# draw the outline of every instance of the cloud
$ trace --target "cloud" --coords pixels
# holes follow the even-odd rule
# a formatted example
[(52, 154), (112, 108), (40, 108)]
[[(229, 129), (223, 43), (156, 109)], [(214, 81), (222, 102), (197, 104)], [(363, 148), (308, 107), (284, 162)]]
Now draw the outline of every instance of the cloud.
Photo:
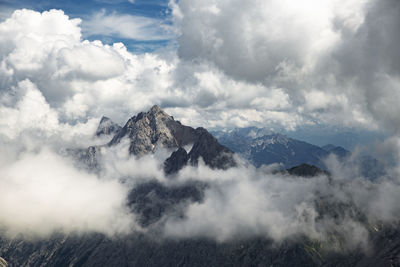
[(0, 229), (11, 237), (22, 234), (28, 237), (47, 237), (56, 232), (69, 233), (98, 232), (110, 235), (132, 232), (134, 224), (134, 218), (125, 205), (125, 200), (127, 189), (115, 180), (100, 180), (92, 174), (77, 170), (70, 160), (61, 157), (45, 148), (41, 148), (39, 153), (24, 153), (15, 162), (4, 164), (2, 161), (0, 171), (1, 175), (0, 184), (3, 191), (0, 197), (0, 207), (2, 211), (0, 215)]
[(397, 1), (354, 0), (343, 3), (335, 0), (323, 1), (306, 0), (299, 3), (293, 3), (289, 1), (256, 1), (251, 3), (229, 0), (210, 1), (200, 3), (190, 0), (170, 3), (175, 24), (181, 33), (178, 39), (178, 54), (181, 60), (198, 62), (215, 66), (230, 78), (254, 84), (262, 83), (266, 88), (281, 88), (288, 98), (293, 107), (297, 107), (296, 113), (305, 118), (303, 122), (315, 121), (319, 123), (335, 124), (376, 129), (382, 126), (397, 131), (399, 123), (393, 114), (398, 113), (396, 109), (398, 77), (398, 53), (394, 47), (398, 42), (398, 35), (395, 31), (399, 18), (395, 15), (399, 5)]
[[(367, 180), (358, 173), (354, 162), (340, 162), (332, 157), (328, 163), (332, 177), (321, 176), (312, 178), (293, 177), (273, 172), (273, 168), (255, 168), (241, 163), (238, 167), (227, 170), (211, 170), (202, 163), (197, 167), (185, 167), (174, 180), (164, 176), (161, 164), (171, 151), (159, 150), (154, 154), (139, 158), (129, 156), (127, 139), (114, 147), (102, 147), (99, 151), (100, 172), (90, 173), (78, 168), (73, 159), (62, 155), (65, 148), (93, 144), (94, 127), (90, 133), (88, 126), (67, 126), (58, 122), (56, 129), (47, 131), (45, 140), (38, 130), (42, 126), (38, 123), (38, 129), (33, 125), (23, 131), (14, 139), (0, 138), (2, 149), (0, 153), (0, 185), (5, 191), (0, 197), (0, 229), (10, 237), (20, 234), (24, 236), (45, 238), (56, 232), (73, 233), (99, 232), (108, 235), (129, 234), (133, 231), (150, 232), (155, 229), (165, 237), (183, 238), (202, 237), (213, 238), (220, 242), (225, 242), (236, 238), (267, 237), (279, 242), (305, 235), (311, 239), (329, 242), (330, 233), (339, 234), (349, 248), (367, 245), (368, 239), (367, 223), (398, 221), (398, 199), (397, 170), (393, 169), (393, 176), (382, 177), (374, 182)], [(203, 200), (199, 202), (186, 202), (175, 207), (183, 216), (176, 217), (174, 213), (164, 213), (160, 221), (148, 228), (139, 227), (136, 220), (142, 215), (133, 213), (127, 205), (128, 192), (137, 185), (155, 180), (167, 188), (184, 186), (194, 181), (206, 183)], [(366, 216), (368, 221), (362, 221), (354, 210)]]
[[(329, 178), (323, 175), (311, 178), (294, 177), (273, 172), (267, 169), (255, 169), (247, 166), (241, 166), (225, 171), (210, 170), (202, 164), (197, 168), (190, 167), (183, 169), (174, 184), (192, 180), (202, 181), (208, 184), (204, 198), (201, 202), (190, 203), (183, 216), (177, 217), (165, 215), (163, 224), (165, 236), (179, 238), (206, 237), (222, 242), (258, 236), (270, 238), (278, 242), (289, 239), (294, 240), (304, 235), (313, 240), (318, 240), (331, 248), (335, 248), (335, 243), (339, 239), (343, 249), (353, 249), (358, 247), (367, 248), (369, 243), (369, 227), (381, 223), (398, 223), (398, 207), (395, 203), (398, 199), (397, 175), (391, 176), (383, 176), (374, 182), (367, 179), (360, 174), (355, 158), (348, 161), (340, 162), (332, 156), (327, 163), (332, 174)], [(332, 240), (332, 234), (338, 239)]]
[(337, 0), (323, 1), (308, 0), (297, 3), (289, 1), (257, 1), (250, 3), (239, 1), (218, 0), (205, 3), (200, 3), (190, 0), (184, 0), (175, 5), (176, 12), (181, 14), (181, 19), (177, 18), (182, 33), (179, 39), (179, 55), (185, 59), (205, 59), (214, 63), (229, 75), (251, 81), (258, 81), (268, 83), (281, 73), (283, 64), (289, 64), (300, 73), (312, 71), (321, 57), (330, 52), (340, 41), (341, 35), (334, 27), (333, 22), (338, 19), (352, 31), (356, 30), (363, 21), (363, 5), (365, 1), (355, 0), (344, 4)]
[[(298, 13), (287, 2), (258, 2), (254, 7), (234, 2), (232, 6), (223, 1), (216, 2), (213, 8), (205, 9), (189, 1), (171, 4), (174, 32), (180, 32), (178, 55), (173, 51), (161, 51), (157, 53), (133, 54), (121, 43), (106, 45), (99, 41), (82, 40), (81, 25), (101, 26), (98, 33), (102, 34), (101, 23), (110, 23), (110, 33), (117, 29), (126, 29), (152, 35), (158, 21), (112, 13), (99, 12), (93, 15), (90, 21), (71, 19), (60, 10), (52, 10), (41, 13), (29, 10), (17, 10), (8, 20), (1, 23), (0, 58), (0, 90), (5, 92), (17, 87), (20, 81), (29, 80), (41, 93), (52, 110), (57, 113), (59, 120), (71, 123), (106, 115), (121, 123), (129, 116), (157, 104), (176, 114), (178, 119), (193, 126), (220, 127), (230, 127), (255, 125), (272, 128), (293, 130), (300, 125), (318, 123), (377, 129), (381, 122), (380, 117), (390, 118), (397, 106), (389, 101), (396, 98), (397, 77), (382, 74), (371, 82), (362, 83), (353, 77), (374, 76), (353, 74), (343, 71), (352, 65), (340, 60), (351, 57), (341, 56), (368, 24), (372, 6), (365, 10), (363, 1), (351, 1), (352, 10), (344, 8), (335, 1), (316, 4), (310, 0)], [(204, 41), (195, 40), (202, 36), (195, 31), (220, 34), (222, 48), (209, 48), (207, 37)], [(253, 10), (262, 23), (258, 26), (249, 24), (249, 30), (237, 30), (236, 41), (228, 38), (232, 27), (241, 20), (236, 29), (253, 22), (249, 15)], [(327, 15), (315, 17), (322, 21), (318, 25), (309, 21), (309, 14), (319, 13)], [(372, 83), (383, 88), (378, 96), (373, 98), (378, 90), (367, 90)], [(261, 30), (261, 24), (275, 33), (276, 37)], [(294, 24), (285, 18), (290, 15), (295, 17), (299, 24)], [(236, 10), (244, 10), (241, 15), (233, 15)], [(246, 71), (258, 77), (246, 77)], [(182, 52), (192, 47), (197, 47), (192, 51)], [(331, 40), (324, 44), (317, 40)], [(238, 75), (230, 68), (238, 68)], [(269, 52), (275, 59), (269, 59)], [(336, 37), (329, 39), (325, 35)]]
[[(133, 55), (122, 43), (106, 45), (98, 41), (81, 40), (80, 20), (71, 20), (61, 11), (53, 10), (42, 13), (26, 10), (15, 11), (11, 18), (1, 24), (0, 30), (3, 37), (0, 42), (1, 52), (0, 74), (1, 80), (1, 91), (9, 95), (11, 88), (19, 89), (18, 83), (28, 79), (40, 92), (52, 111), (56, 113), (59, 120), (74, 124), (77, 120), (83, 122), (88, 118), (106, 115), (121, 123), (131, 115), (147, 109), (154, 104), (159, 104), (171, 111), (175, 111), (179, 119), (188, 124), (196, 126), (242, 126), (254, 123), (261, 124), (268, 122), (293, 128), (303, 119), (294, 113), (289, 95), (280, 87), (267, 87), (261, 84), (252, 84), (232, 79), (214, 66), (181, 61), (174, 53)], [(190, 117), (186, 114), (197, 114)], [(25, 22), (30, 25), (24, 27)]]
[[(92, 34), (106, 34), (141, 40), (153, 40), (167, 38), (158, 20), (104, 12), (97, 13), (87, 22), (70, 18), (59, 9), (40, 13), (30, 10), (16, 10), (10, 18), (0, 23), (0, 152), (0, 188), (7, 188), (0, 196), (0, 223), (11, 234), (34, 232), (45, 237), (54, 231), (74, 232), (97, 231), (108, 234), (128, 231), (135, 227), (134, 215), (127, 213), (126, 198), (129, 186), (153, 179), (167, 186), (183, 184), (188, 181), (198, 180), (209, 183), (203, 202), (184, 205), (184, 219), (166, 215), (160, 224), (166, 236), (183, 237), (204, 236), (223, 241), (236, 236), (269, 236), (278, 241), (300, 234), (323, 240), (332, 230), (340, 230), (344, 237), (351, 236), (356, 245), (364, 242), (367, 231), (355, 215), (342, 213), (338, 221), (333, 215), (321, 219), (317, 196), (323, 196), (332, 207), (341, 207), (340, 203), (350, 203), (372, 221), (377, 218), (389, 222), (398, 220), (398, 168), (390, 169), (390, 174), (372, 182), (362, 178), (353, 164), (343, 165), (334, 159), (330, 161), (334, 182), (323, 176), (312, 179), (285, 176), (243, 166), (225, 171), (211, 170), (201, 164), (199, 168), (185, 168), (175, 182), (167, 179), (160, 168), (166, 152), (139, 159), (129, 157), (124, 147), (101, 149), (103, 170), (97, 174), (90, 174), (76, 167), (70, 159), (59, 154), (67, 148), (80, 148), (100, 142), (92, 137), (100, 117), (105, 114), (121, 123), (134, 114), (147, 109), (154, 104), (161, 104), (172, 115), (187, 125), (213, 127), (264, 125), (278, 125), (290, 129), (315, 121), (375, 128), (379, 124), (398, 130), (398, 60), (392, 41), (399, 37), (396, 30), (398, 4), (394, 1), (365, 2), (361, 1), (304, 1), (299, 4), (287, 1), (257, 1), (251, 4), (240, 1), (214, 1), (208, 5), (188, 0), (182, 0), (177, 3), (171, 2), (175, 30), (181, 31), (177, 56), (174, 52), (133, 54), (121, 43), (106, 45), (101, 42), (82, 40), (81, 23)], [(397, 151), (398, 139), (394, 138), (382, 146)], [(127, 184), (120, 184), (122, 178)]]
[(84, 33), (88, 36), (97, 35), (101, 35), (143, 41), (168, 40), (172, 38), (173, 36), (172, 28), (159, 19), (147, 17), (124, 14), (120, 14), (115, 12), (107, 14), (105, 10), (100, 10), (102, 11), (93, 14), (89, 19), (84, 21), (83, 24)]
[[(18, 10), (8, 19), (0, 24), (0, 90), (5, 92), (18, 87), (19, 82), (28, 80), (36, 86), (60, 121), (72, 123), (106, 115), (121, 123), (129, 116), (157, 104), (176, 114), (178, 119), (190, 125), (212, 127), (230, 127), (254, 125), (273, 128), (292, 130), (301, 125), (324, 124), (363, 128), (374, 130), (384, 128), (397, 131), (397, 102), (398, 72), (396, 62), (396, 51), (391, 45), (397, 41), (395, 9), (399, 6), (393, 1), (353, 0), (344, 4), (334, 0), (324, 2), (309, 0), (298, 5), (284, 1), (257, 1), (251, 5), (237, 1), (214, 1), (205, 6), (193, 1), (170, 2), (171, 14), (167, 21), (102, 11), (95, 13), (89, 20), (71, 19), (59, 9), (41, 13), (29, 10)], [(82, 40), (82, 30), (86, 33), (150, 40), (174, 38), (179, 31), (178, 52), (167, 50), (156, 53), (133, 54), (121, 43), (106, 45), (99, 41)]]
[(400, 5), (398, 1), (385, 0), (386, 1), (372, 1), (366, 14), (364, 23), (358, 29), (355, 34), (344, 33), (345, 38), (341, 44), (337, 46), (333, 54), (333, 59), (336, 64), (336, 72), (334, 72), (341, 80), (340, 86), (344, 87), (346, 90), (350, 89), (353, 96), (351, 101), (364, 106), (367, 112), (369, 112), (380, 125), (395, 131), (398, 133), (400, 123), (397, 116), (393, 115), (397, 112), (397, 107), (394, 103), (399, 100), (399, 89), (398, 91), (400, 69), (399, 60), (399, 55), (395, 47), (400, 40), (399, 34), (396, 30), (400, 24), (397, 14), (400, 9)]

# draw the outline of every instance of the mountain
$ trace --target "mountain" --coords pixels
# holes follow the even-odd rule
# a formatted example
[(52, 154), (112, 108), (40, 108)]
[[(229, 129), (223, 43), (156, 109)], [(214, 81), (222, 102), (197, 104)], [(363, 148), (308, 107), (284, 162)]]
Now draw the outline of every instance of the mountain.
[(171, 148), (172, 149), (189, 145), (195, 143), (198, 137), (198, 134), (194, 128), (182, 125), (179, 121), (175, 121), (173, 117), (164, 112), (159, 106), (155, 105), (147, 112), (142, 112), (137, 115), (130, 118), (124, 126), (111, 140), (108, 145), (111, 146), (118, 144), (123, 138), (128, 138), (130, 142), (129, 150), (131, 154), (139, 156), (154, 152), (157, 147)]
[[(357, 254), (328, 256), (317, 250), (312, 242), (304, 242), (300, 243), (288, 242), (275, 246), (270, 240), (263, 238), (255, 238), (248, 240), (234, 240), (230, 242), (221, 243), (208, 239), (201, 238), (184, 240), (168, 239), (161, 242), (154, 237), (149, 237), (139, 233), (115, 239), (96, 234), (76, 236), (64, 236), (56, 235), (47, 241), (0, 240), (0, 251), (9, 262), (10, 266), (28, 266), (32, 267), (41, 266), (116, 266), (152, 266), (156, 267), (163, 266), (274, 266), (322, 266), (337, 261), (336, 266), (354, 266), (360, 256)], [(379, 260), (378, 264), (385, 261)]]
[(205, 164), (212, 168), (222, 169), (226, 169), (230, 167), (233, 167), (237, 164), (233, 158), (233, 152), (226, 147), (218, 143), (217, 139), (212, 136), (206, 129), (202, 128), (196, 128), (197, 139), (193, 146), (188, 154), (185, 149), (181, 147), (176, 151), (173, 152), (170, 157), (165, 160), (164, 165), (164, 169), (166, 174), (172, 174), (178, 172), (182, 168), (189, 163), (194, 166), (197, 165), (200, 158), (204, 161)]
[[(367, 227), (372, 249), (367, 255), (361, 249), (347, 250), (343, 247), (344, 240), (350, 237), (338, 230), (333, 230), (327, 241), (314, 240), (304, 236), (297, 236), (278, 243), (265, 236), (234, 237), (224, 242), (219, 242), (209, 238), (195, 237), (178, 239), (172, 238), (160, 238), (160, 228), (165, 222), (166, 218), (181, 219), (185, 217), (185, 212), (190, 204), (203, 203), (211, 183), (193, 180), (182, 183), (174, 183), (174, 174), (187, 165), (197, 165), (202, 160), (209, 168), (226, 169), (236, 165), (233, 150), (243, 151), (243, 155), (251, 155), (256, 163), (260, 164), (265, 156), (269, 161), (281, 162), (290, 165), (300, 161), (301, 157), (319, 163), (319, 156), (328, 154), (330, 150), (338, 150), (334, 146), (323, 149), (282, 135), (268, 133), (261, 131), (245, 131), (247, 137), (241, 138), (241, 131), (236, 132), (233, 139), (226, 138), (227, 143), (235, 149), (230, 150), (205, 129), (185, 126), (157, 106), (153, 106), (149, 111), (140, 113), (130, 118), (126, 124), (114, 133), (110, 142), (101, 146), (90, 146), (86, 149), (75, 150), (75, 157), (90, 169), (100, 169), (100, 149), (119, 145), (122, 139), (127, 139), (131, 156), (139, 157), (153, 153), (159, 148), (167, 149), (171, 153), (164, 161), (164, 172), (171, 175), (170, 183), (163, 183), (155, 179), (143, 181), (130, 187), (126, 202), (128, 207), (144, 230), (126, 235), (110, 237), (97, 233), (64, 234), (56, 233), (45, 239), (9, 239), (0, 235), (0, 264), (12, 266), (400, 266), (400, 228), (395, 225), (382, 227), (370, 224), (354, 205), (332, 197), (315, 198), (314, 203), (318, 215), (316, 219), (324, 222), (326, 215), (340, 221), (350, 217)], [(308, 164), (303, 164), (286, 170), (288, 174), (312, 179), (316, 176), (329, 174), (318, 167)]]
[(322, 146), (322, 150), (323, 149), (329, 153), (332, 154), (336, 155), (338, 158), (343, 159), (351, 155), (351, 152), (347, 150), (342, 147), (333, 145), (331, 144), (327, 144), (329, 145)]
[(248, 127), (246, 128), (238, 128), (228, 131), (214, 131), (212, 132), (217, 138), (219, 142), (237, 153), (257, 167), (266, 164), (266, 165), (275, 163), (282, 164), (282, 169), (287, 169), (304, 164), (314, 165), (322, 169), (327, 169), (323, 161), (330, 155), (335, 155), (337, 159), (345, 163), (350, 159), (350, 163), (355, 166), (359, 166), (360, 176), (373, 180), (386, 174), (384, 164), (372, 156), (366, 155), (360, 155), (359, 157), (351, 158), (351, 152), (340, 146), (336, 146), (332, 144), (328, 144), (321, 147), (302, 141), (294, 139), (278, 133), (272, 133), (264, 128)]
[[(362, 252), (338, 253), (324, 250), (321, 244), (305, 238), (285, 241), (278, 244), (266, 237), (235, 238), (227, 242), (218, 242), (208, 238), (168, 239), (160, 240), (157, 231), (152, 232), (153, 227), (163, 223), (162, 217), (167, 214), (178, 218), (183, 216), (183, 208), (190, 203), (196, 202), (201, 203), (204, 198), (204, 191), (207, 187), (206, 183), (193, 181), (185, 184), (178, 184), (167, 186), (155, 180), (140, 184), (132, 189), (128, 197), (128, 204), (131, 209), (138, 217), (140, 224), (148, 230), (147, 234), (138, 233), (112, 238), (97, 233), (74, 235), (55, 234), (46, 240), (22, 240), (17, 238), (12, 240), (0, 237), (0, 254), (13, 266), (156, 266), (303, 266), (353, 266), (363, 258)], [(307, 165), (302, 167), (307, 173), (315, 171), (316, 167)], [(380, 264), (386, 260), (374, 254), (375, 263)], [(385, 251), (389, 250), (395, 245), (390, 245)]]
[[(128, 199), (128, 204), (133, 212), (139, 216), (139, 223), (148, 230), (147, 234), (139, 232), (117, 237), (108, 237), (101, 234), (93, 233), (74, 235), (54, 234), (51, 238), (34, 240), (24, 240), (17, 238), (11, 240), (0, 236), (0, 254), (5, 260), (0, 259), (0, 264), (5, 265), (5, 261), (11, 266), (156, 266), (301, 266), (400, 266), (400, 228), (395, 225), (383, 227), (371, 225), (368, 232), (371, 242), (371, 249), (366, 253), (360, 249), (349, 250), (343, 249), (342, 239), (344, 234), (337, 232), (332, 232), (330, 239), (324, 242), (303, 237), (299, 237), (279, 243), (275, 243), (267, 237), (235, 238), (226, 242), (218, 242), (211, 239), (196, 237), (185, 239), (167, 238), (161, 241), (157, 231), (152, 231), (152, 227), (163, 222), (162, 218), (166, 213), (178, 218), (183, 216), (181, 208), (190, 203), (203, 201), (206, 184), (197, 182), (166, 186), (155, 180), (138, 185), (131, 190)], [(350, 204), (336, 200), (325, 199), (316, 201), (316, 207), (322, 219), (329, 213), (338, 218), (351, 215), (361, 221), (366, 221)], [(300, 170), (312, 179), (313, 175), (324, 171), (310, 165), (303, 165), (287, 172)], [(324, 249), (327, 247), (336, 247), (335, 250)]]
[(110, 118), (103, 116), (101, 119), (95, 134), (99, 137), (99, 136), (106, 135), (113, 135), (117, 133), (121, 130), (122, 127), (112, 121)]
[(283, 168), (290, 168), (302, 164), (309, 164), (317, 166), (321, 168), (325, 168), (322, 160), (329, 155), (329, 152), (322, 148), (299, 140), (293, 139), (278, 133), (263, 135), (265, 130), (256, 131), (253, 127), (241, 131), (237, 129), (230, 132), (213, 132), (217, 137), (220, 143), (226, 146), (242, 156), (258, 167), (264, 164), (268, 164), (279, 163), (283, 165)]
[(294, 176), (305, 177), (314, 177), (320, 175), (329, 175), (329, 173), (323, 170), (322, 170), (315, 166), (307, 164), (302, 164), (298, 166), (296, 166), (286, 170), (287, 173)]
[[(85, 149), (71, 149), (67, 151), (76, 158), (80, 165), (84, 166), (90, 170), (95, 170), (100, 167), (98, 162), (101, 156), (100, 151), (101, 147), (107, 146), (110, 147), (119, 144), (121, 140), (127, 138), (129, 141), (129, 153), (138, 157), (153, 153), (159, 148), (163, 148), (172, 151), (171, 155), (164, 161), (164, 169), (166, 174), (174, 174), (188, 164), (196, 166), (201, 158), (203, 162), (211, 168), (226, 169), (236, 165), (233, 155), (234, 153), (228, 148), (222, 145), (205, 129), (200, 127), (195, 129), (191, 127), (183, 125), (165, 112), (159, 106), (155, 105), (148, 112), (142, 112), (130, 118), (122, 128), (106, 117), (102, 118), (96, 132), (96, 136), (115, 133), (113, 137), (109, 143), (99, 146), (90, 146)], [(186, 151), (185, 147), (191, 147), (190, 151)]]

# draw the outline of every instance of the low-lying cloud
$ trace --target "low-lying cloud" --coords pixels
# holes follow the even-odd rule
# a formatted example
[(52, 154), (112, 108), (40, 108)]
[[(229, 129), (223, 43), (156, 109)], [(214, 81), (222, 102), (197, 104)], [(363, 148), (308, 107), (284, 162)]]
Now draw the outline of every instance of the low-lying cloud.
[(0, 230), (5, 231), (6, 236), (17, 236), (22, 233), (26, 237), (46, 237), (56, 232), (67, 233), (73, 233), (100, 232), (109, 235), (128, 233), (134, 229), (134, 215), (130, 213), (126, 205), (126, 195), (128, 189), (116, 180), (100, 179), (94, 175), (75, 168), (71, 160), (64, 158), (48, 149), (42, 148), (38, 153), (33, 152), (20, 154), (14, 162), (2, 163), (0, 169), (0, 186), (2, 190), (0, 197)]
[[(339, 236), (346, 248), (368, 247), (368, 237), (371, 228), (381, 224), (398, 222), (400, 188), (397, 177), (398, 167), (387, 168), (387, 173), (373, 180), (362, 176), (356, 158), (341, 162), (333, 156), (325, 160), (331, 176), (323, 174), (311, 178), (292, 176), (274, 171), (274, 166), (257, 169), (239, 159), (240, 165), (227, 170), (212, 170), (200, 162), (198, 167), (187, 166), (175, 177), (165, 176), (162, 169), (164, 160), (172, 152), (161, 148), (153, 154), (138, 158), (128, 154), (128, 139), (113, 147), (101, 146), (97, 157), (100, 168), (95, 172), (88, 170), (76, 161), (75, 155), (64, 151), (75, 143), (68, 136), (47, 133), (49, 137), (48, 145), (39, 142), (44, 135), (35, 135), (35, 128), (25, 129), (15, 140), (3, 137), (0, 158), (0, 185), (3, 191), (0, 197), (0, 230), (9, 237), (19, 236), (45, 238), (56, 232), (68, 234), (97, 232), (112, 236), (158, 231), (163, 237), (180, 239), (204, 237), (226, 243), (237, 238), (265, 237), (277, 242), (304, 237), (329, 243), (332, 234)], [(199, 182), (205, 185), (201, 201), (181, 200), (171, 212), (167, 209), (160, 217), (146, 227), (140, 224), (142, 214), (136, 211), (129, 198), (131, 190), (146, 183), (155, 181), (165, 188), (177, 188)], [(86, 127), (75, 129), (75, 133), (89, 144), (100, 143)], [(157, 193), (150, 190), (147, 197), (152, 200)], [(79, 141), (74, 148), (85, 148)]]

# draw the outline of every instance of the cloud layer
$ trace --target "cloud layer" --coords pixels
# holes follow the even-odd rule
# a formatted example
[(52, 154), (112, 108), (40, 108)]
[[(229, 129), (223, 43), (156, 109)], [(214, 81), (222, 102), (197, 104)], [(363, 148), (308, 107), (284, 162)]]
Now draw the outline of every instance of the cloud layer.
[[(123, 44), (106, 45), (98, 41), (82, 41), (81, 19), (71, 19), (59, 9), (41, 13), (29, 10), (19, 10), (0, 25), (0, 73), (1, 91), (6, 94), (18, 87), (18, 83), (27, 80), (33, 83), (62, 121), (75, 122), (106, 115), (122, 123), (124, 118), (158, 103), (184, 122), (195, 126), (224, 127), (255, 125), (289, 129), (314, 123), (375, 129), (381, 126), (396, 131), (398, 127), (397, 110), (399, 69), (395, 45), (399, 36), (396, 31), (398, 3), (394, 1), (354, 0), (343, 3), (333, 0), (323, 2), (311, 0), (303, 1), (300, 7), (286, 1), (257, 1), (253, 4), (220, 0), (200, 5), (195, 1), (185, 0), (170, 4), (172, 25), (165, 24), (166, 33), (179, 33), (177, 54), (173, 49), (139, 55), (129, 52)], [(116, 34), (124, 38), (149, 39), (164, 39), (164, 33), (160, 32), (163, 23), (115, 13), (107, 14), (103, 11), (93, 15), (92, 19), (83, 22), (89, 34)]]
[[(104, 150), (104, 174), (91, 174), (79, 169), (67, 158), (60, 155), (61, 149), (87, 146), (100, 142), (92, 137), (100, 117), (106, 115), (121, 123), (137, 112), (146, 110), (154, 104), (159, 104), (183, 123), (193, 126), (226, 127), (254, 125), (277, 126), (292, 129), (300, 125), (316, 123), (357, 126), (372, 129), (382, 126), (395, 132), (399, 130), (399, 63), (396, 45), (398, 40), (399, 4), (396, 0), (374, 1), (323, 1), (307, 0), (299, 4), (286, 1), (256, 1), (252, 3), (222, 0), (200, 3), (190, 0), (170, 3), (174, 32), (180, 32), (177, 52), (166, 50), (157, 53), (133, 54), (121, 43), (106, 45), (99, 41), (82, 40), (81, 19), (71, 19), (61, 10), (38, 12), (24, 9), (15, 11), (11, 17), (0, 24), (0, 188), (5, 188), (5, 193), (0, 195), (0, 226), (5, 226), (10, 235), (34, 230), (41, 236), (57, 230), (68, 232), (95, 231), (106, 233), (124, 232), (136, 227), (132, 215), (126, 212), (126, 190), (119, 179), (129, 177), (132, 185), (144, 179), (155, 179), (170, 186), (160, 170), (161, 160), (155, 155), (139, 160), (127, 157), (127, 150)], [(338, 202), (351, 203), (369, 217), (397, 222), (398, 204), (397, 168), (376, 183), (363, 180), (351, 165), (342, 166), (332, 160), (332, 170), (338, 186), (330, 187), (327, 176), (310, 179), (285, 177), (244, 166), (224, 172), (212, 171), (205, 167), (185, 168), (176, 183), (198, 180), (210, 183), (203, 202), (190, 204), (187, 208), (184, 221), (169, 217), (163, 218), (166, 236), (183, 237), (205, 235), (224, 240), (244, 232), (250, 235), (267, 235), (277, 240), (299, 233), (322, 239), (327, 230), (338, 227), (345, 233), (355, 231), (360, 238), (367, 230), (353, 217), (344, 216), (339, 222), (329, 218), (317, 220), (319, 212), (315, 204), (316, 193)], [(110, 33), (126, 37), (148, 38), (146, 25), (152, 26), (155, 22), (114, 14), (99, 13), (95, 19), (102, 22), (102, 28), (92, 21), (91, 33), (95, 34), (107, 28)], [(385, 145), (398, 152), (398, 138), (392, 138)], [(138, 26), (127, 31), (114, 27), (118, 24), (133, 24)]]

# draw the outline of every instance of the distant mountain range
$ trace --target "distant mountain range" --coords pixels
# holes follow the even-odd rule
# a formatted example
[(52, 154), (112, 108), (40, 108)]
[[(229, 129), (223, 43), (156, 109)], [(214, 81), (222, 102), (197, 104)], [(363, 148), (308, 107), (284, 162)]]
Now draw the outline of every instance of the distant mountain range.
[(276, 163), (281, 164), (283, 168), (290, 168), (302, 164), (310, 164), (325, 169), (326, 167), (323, 161), (329, 154), (334, 154), (340, 158), (350, 155), (351, 153), (342, 147), (331, 145), (320, 147), (309, 143), (294, 139), (278, 133), (271, 133), (263, 129), (253, 127), (247, 128), (240, 128), (229, 131), (215, 131), (211, 133), (218, 139), (220, 143), (226, 146), (242, 156), (258, 167), (266, 163), (266, 165)]
[[(306, 142), (291, 138), (279, 133), (273, 133), (263, 128), (250, 127), (246, 128), (238, 128), (228, 131), (212, 131), (212, 134), (217, 138), (219, 142), (244, 158), (257, 167), (276, 163), (281, 165), (281, 169), (288, 169), (303, 164), (313, 165), (325, 170), (327, 169), (325, 161), (329, 155), (335, 155), (339, 161), (345, 161), (350, 160), (351, 152), (342, 147), (328, 144), (321, 147)], [(360, 166), (360, 175), (372, 179), (382, 176), (385, 173), (383, 164), (376, 159), (368, 155), (362, 155), (356, 158), (351, 158), (353, 164)]]

